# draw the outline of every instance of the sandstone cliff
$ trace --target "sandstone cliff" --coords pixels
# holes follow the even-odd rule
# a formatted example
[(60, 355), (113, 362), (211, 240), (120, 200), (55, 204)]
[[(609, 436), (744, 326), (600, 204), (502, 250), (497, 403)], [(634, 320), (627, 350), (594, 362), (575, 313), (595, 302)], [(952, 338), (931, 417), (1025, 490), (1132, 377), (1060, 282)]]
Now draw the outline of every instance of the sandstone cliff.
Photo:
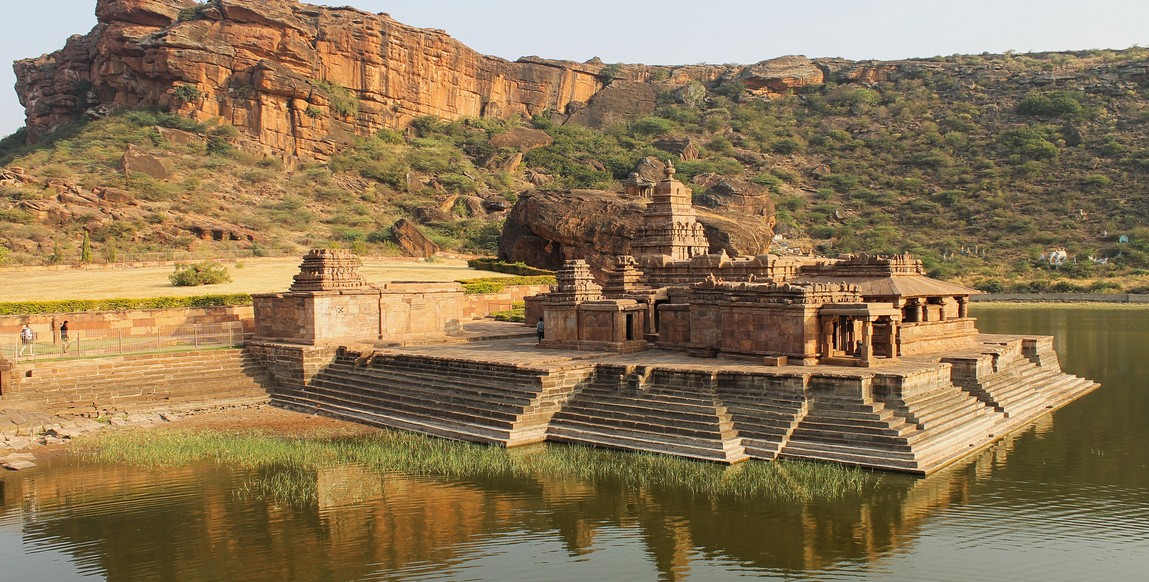
[(353, 9), (311, 6), (287, 0), (97, 0), (97, 25), (89, 34), (72, 36), (60, 52), (16, 62), (17, 85), (31, 141), (65, 122), (118, 109), (162, 107), (202, 120), (219, 118), (235, 126), (270, 153), (314, 159), (328, 157), (355, 135), (368, 135), (381, 128), (404, 128), (415, 118), (432, 115), (444, 118), (533, 116), (548, 111), (560, 120), (599, 126), (653, 111), (657, 92), (693, 81), (712, 83), (739, 77), (752, 89), (770, 92), (821, 81), (823, 72), (804, 57), (788, 57), (741, 68), (712, 66), (662, 67), (606, 65), (597, 60), (581, 63), (526, 57), (514, 62), (479, 54), (440, 31), (402, 25), (385, 14), (373, 14)]

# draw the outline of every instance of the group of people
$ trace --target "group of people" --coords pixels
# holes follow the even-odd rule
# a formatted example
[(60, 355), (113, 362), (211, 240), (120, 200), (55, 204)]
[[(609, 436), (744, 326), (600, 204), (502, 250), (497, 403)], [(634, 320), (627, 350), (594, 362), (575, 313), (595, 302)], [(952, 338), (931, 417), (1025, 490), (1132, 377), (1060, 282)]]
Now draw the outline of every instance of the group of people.
[[(23, 356), (27, 351), (30, 356), (35, 356), (35, 334), (28, 324), (25, 324), (19, 333), (20, 345), (18, 356)], [(69, 323), (66, 319), (59, 327), (59, 335), (63, 353), (67, 353), (70, 345)]]

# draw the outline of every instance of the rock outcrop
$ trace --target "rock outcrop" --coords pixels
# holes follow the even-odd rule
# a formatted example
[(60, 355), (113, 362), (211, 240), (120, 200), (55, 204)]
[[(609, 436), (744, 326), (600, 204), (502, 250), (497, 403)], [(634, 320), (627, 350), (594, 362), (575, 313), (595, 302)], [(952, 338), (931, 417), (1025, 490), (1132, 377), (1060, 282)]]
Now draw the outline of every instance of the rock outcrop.
[(772, 92), (817, 81), (822, 72), (804, 57), (787, 57), (747, 67), (710, 66), (662, 67), (639, 65), (607, 65), (596, 59), (585, 63), (525, 57), (513, 62), (477, 53), (439, 30), (421, 29), (399, 23), (385, 14), (373, 14), (346, 7), (321, 7), (285, 0), (96, 0), (97, 25), (89, 34), (70, 37), (64, 48), (52, 54), (16, 62), (17, 91), (24, 107), (30, 141), (63, 124), (86, 116), (97, 117), (117, 109), (161, 107), (204, 121), (218, 118), (233, 125), (269, 153), (324, 160), (357, 135), (369, 135), (382, 128), (401, 129), (420, 116), (506, 118), (550, 113), (558, 122), (602, 126), (652, 112), (657, 94), (693, 81), (714, 84), (732, 74), (754, 88)]
[(88, 35), (71, 37), (62, 51), (16, 63), (17, 90), (26, 109), (28, 131), (32, 139), (67, 121), (120, 108), (162, 106), (202, 120), (220, 117), (271, 151), (323, 159), (353, 135), (404, 126), (417, 117), (433, 115), (445, 118), (531, 116), (548, 110), (564, 111), (569, 103), (587, 104), (605, 85), (599, 74), (605, 65), (540, 60), (511, 62), (477, 53), (440, 31), (408, 27), (386, 16), (352, 9), (311, 6), (288, 0), (215, 0), (201, 5), (191, 0), (99, 0), (96, 9), (98, 24)]
[[(583, 258), (599, 273), (613, 265), (615, 255), (633, 254), (632, 244), (637, 230), (642, 224), (644, 208), (648, 201), (613, 192), (593, 190), (543, 191), (533, 190), (521, 194), (507, 217), (500, 239), (499, 257), (514, 262), (521, 261), (536, 267), (556, 269), (567, 259)], [(774, 216), (771, 203), (768, 215), (759, 214), (747, 216), (743, 207), (696, 208), (698, 221), (704, 226), (713, 254), (724, 250), (729, 255), (757, 255), (769, 249), (773, 235)]]
[(400, 218), (392, 227), (392, 236), (396, 243), (408, 256), (421, 257), (430, 257), (435, 255), (440, 251), (439, 246), (432, 241), (413, 223), (405, 218)]
[(824, 77), (823, 71), (807, 58), (802, 56), (784, 56), (760, 62), (743, 69), (736, 78), (743, 83), (746, 88), (753, 92), (784, 93), (790, 90), (810, 85), (822, 84)]

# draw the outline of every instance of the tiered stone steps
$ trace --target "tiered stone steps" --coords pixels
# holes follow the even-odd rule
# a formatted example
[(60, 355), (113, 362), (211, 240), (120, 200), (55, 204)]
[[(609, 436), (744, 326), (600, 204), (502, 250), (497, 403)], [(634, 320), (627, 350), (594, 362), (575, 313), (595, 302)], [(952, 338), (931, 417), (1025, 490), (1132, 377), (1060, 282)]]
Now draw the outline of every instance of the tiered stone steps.
[(106, 358), (33, 362), (17, 368), (19, 383), (2, 397), (5, 408), (29, 406), (58, 413), (85, 413), (109, 410), (135, 411), (154, 410), (179, 410), (235, 404), (261, 403), (268, 401), (269, 376), (265, 368), (254, 358), (241, 349), (224, 349), (135, 355)]
[(783, 378), (780, 382), (776, 378), (750, 374), (719, 374), (718, 397), (726, 405), (748, 455), (757, 459), (771, 460), (776, 458), (798, 424), (807, 415), (808, 403), (801, 378)]
[(822, 398), (815, 401), (781, 450), (780, 457), (857, 465), (888, 470), (918, 472), (918, 463), (907, 437), (919, 431), (918, 427), (881, 402), (865, 403), (849, 399)]
[(1060, 407), (1084, 393), (1096, 388), (1098, 384), (1061, 371), (1056, 365), (1040, 365), (1029, 359), (1018, 358), (1001, 365), (1002, 369), (985, 377), (969, 379), (963, 382), (963, 388), (978, 399), (1002, 413), (1006, 417), (1011, 428), (1027, 423), (1046, 411)]
[[(575, 383), (558, 381), (538, 371), (488, 363), (388, 355), (375, 357), (365, 362), (358, 362), (354, 352), (338, 355), (333, 363), (314, 377), (306, 390), (278, 390), (273, 400), (280, 404), (374, 425), (415, 431), (453, 439), (504, 445), (514, 445), (543, 441), (550, 418), (570, 396)], [(583, 372), (583, 378), (592, 375), (589, 369)]]
[(579, 391), (552, 420), (548, 440), (668, 454), (715, 462), (734, 463), (750, 458), (733, 423), (731, 413), (716, 398), (716, 374), (644, 368), (640, 366), (622, 366), (600, 365), (595, 382)]
[(892, 400), (886, 404), (916, 425), (918, 430), (907, 435), (906, 439), (912, 448), (920, 471), (927, 472), (957, 459), (970, 451), (987, 443), (1000, 432), (1003, 415), (954, 385), (950, 385), (943, 388), (901, 400)]

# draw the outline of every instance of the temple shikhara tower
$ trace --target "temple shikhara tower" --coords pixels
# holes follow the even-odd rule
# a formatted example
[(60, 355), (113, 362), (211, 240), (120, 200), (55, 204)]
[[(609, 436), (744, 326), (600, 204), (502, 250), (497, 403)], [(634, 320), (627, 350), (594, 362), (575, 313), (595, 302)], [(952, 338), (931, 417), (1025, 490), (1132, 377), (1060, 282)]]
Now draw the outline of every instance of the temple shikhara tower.
[(655, 257), (666, 256), (672, 261), (683, 261), (709, 252), (709, 245), (702, 226), (697, 220), (692, 203), (692, 190), (674, 178), (676, 170), (669, 161), (664, 172), (665, 176), (654, 188), (651, 201), (644, 213), (644, 222), (637, 234), (635, 245), (636, 255), (643, 257)]

